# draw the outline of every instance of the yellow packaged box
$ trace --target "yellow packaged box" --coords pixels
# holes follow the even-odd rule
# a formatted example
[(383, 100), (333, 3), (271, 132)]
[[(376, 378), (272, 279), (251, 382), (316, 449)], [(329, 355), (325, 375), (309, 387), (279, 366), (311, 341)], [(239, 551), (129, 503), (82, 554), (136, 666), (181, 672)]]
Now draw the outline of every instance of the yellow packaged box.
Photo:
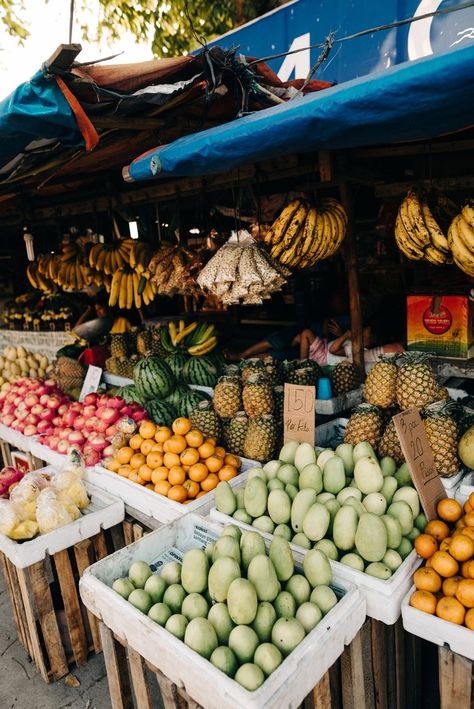
[(409, 295), (407, 299), (407, 350), (432, 352), (442, 356), (467, 359), (474, 355), (473, 305), (467, 296), (457, 295)]

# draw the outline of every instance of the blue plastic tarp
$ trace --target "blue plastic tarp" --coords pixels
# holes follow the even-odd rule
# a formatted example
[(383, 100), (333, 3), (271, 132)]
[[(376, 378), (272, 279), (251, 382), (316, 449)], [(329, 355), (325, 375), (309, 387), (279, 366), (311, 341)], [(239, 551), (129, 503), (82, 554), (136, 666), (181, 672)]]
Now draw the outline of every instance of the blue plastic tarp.
[(29, 144), (39, 139), (59, 139), (66, 146), (85, 145), (73, 113), (63, 94), (54, 79), (47, 79), (40, 70), (34, 75), (32, 79), (22, 84), (0, 103), (0, 169), (4, 167), (7, 163), (25, 150)]
[(474, 44), (443, 54), (396, 66), (380, 74), (363, 77), (336, 86), (181, 139), (150, 151), (134, 160), (124, 171), (124, 179), (131, 181), (149, 180), (157, 177), (174, 177), (195, 176), (225, 172), (242, 165), (293, 153), (301, 153), (322, 149), (340, 149), (429, 139), (464, 129), (474, 124)]

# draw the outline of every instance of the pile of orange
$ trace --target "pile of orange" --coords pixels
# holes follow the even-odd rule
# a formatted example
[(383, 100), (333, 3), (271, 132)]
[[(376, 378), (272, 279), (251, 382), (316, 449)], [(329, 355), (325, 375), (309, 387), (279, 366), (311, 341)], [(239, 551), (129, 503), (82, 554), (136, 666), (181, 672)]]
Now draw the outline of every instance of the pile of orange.
[(416, 538), (414, 544), (417, 553), (426, 560), (426, 564), (414, 573), (413, 581), (417, 590), (411, 596), (410, 605), (427, 613), (434, 614), (445, 620), (474, 630), (474, 492), (463, 505), (454, 499), (444, 498), (438, 502), (437, 509), (438, 518), (428, 522), (423, 533)]
[(193, 428), (188, 418), (180, 417), (173, 422), (172, 427), (158, 426), (149, 420), (141, 422), (138, 432), (130, 438), (127, 445), (119, 449), (114, 457), (106, 462), (106, 468), (132, 481), (180, 503), (188, 503), (216, 488), (221, 480), (230, 480), (238, 474), (241, 462), (237, 456), (226, 453), (225, 449), (217, 445), (216, 439), (205, 438), (202, 432)]

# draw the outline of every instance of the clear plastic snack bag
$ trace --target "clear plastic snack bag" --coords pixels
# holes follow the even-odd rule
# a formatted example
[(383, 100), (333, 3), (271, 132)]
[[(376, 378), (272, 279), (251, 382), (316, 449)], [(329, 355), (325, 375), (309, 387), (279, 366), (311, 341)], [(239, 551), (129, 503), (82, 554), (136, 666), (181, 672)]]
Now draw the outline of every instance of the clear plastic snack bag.
[(41, 491), (49, 485), (49, 477), (37, 471), (27, 474), (12, 491), (10, 497), (11, 502), (13, 503), (24, 520), (28, 519), (32, 521), (36, 520), (36, 505), (37, 499)]
[(74, 519), (64, 499), (59, 499), (57, 492), (51, 488), (42, 491), (38, 497), (37, 502), (37, 519), (39, 530), (42, 534), (51, 532), (74, 521)]
[(79, 509), (84, 509), (89, 506), (89, 499), (85, 485), (81, 477), (77, 475), (69, 469), (66, 468), (59, 471), (53, 476), (51, 485), (52, 489), (58, 492), (63, 496), (67, 496)]
[(9, 500), (0, 499), (0, 534), (3, 534), (14, 540), (20, 541), (32, 539), (39, 532), (36, 520), (24, 519), (19, 509)]

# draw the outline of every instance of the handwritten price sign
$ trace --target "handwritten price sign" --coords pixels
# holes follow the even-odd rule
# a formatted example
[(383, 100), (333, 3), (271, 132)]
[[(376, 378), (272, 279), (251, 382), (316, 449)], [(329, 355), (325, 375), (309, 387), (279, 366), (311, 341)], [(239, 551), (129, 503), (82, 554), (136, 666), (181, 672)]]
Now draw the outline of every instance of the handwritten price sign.
[(301, 386), (289, 384), (284, 384), (284, 443), (290, 440), (315, 444), (315, 386)]
[(93, 365), (89, 365), (84, 381), (79, 398), (79, 401), (82, 402), (86, 396), (90, 393), (97, 392), (101, 380), (102, 374), (102, 369)]
[(433, 456), (419, 412), (416, 408), (411, 408), (393, 417), (393, 421), (400, 441), (401, 447), (425, 513), (428, 519), (436, 519), (436, 503), (446, 495), (445, 491), (436, 469)]

